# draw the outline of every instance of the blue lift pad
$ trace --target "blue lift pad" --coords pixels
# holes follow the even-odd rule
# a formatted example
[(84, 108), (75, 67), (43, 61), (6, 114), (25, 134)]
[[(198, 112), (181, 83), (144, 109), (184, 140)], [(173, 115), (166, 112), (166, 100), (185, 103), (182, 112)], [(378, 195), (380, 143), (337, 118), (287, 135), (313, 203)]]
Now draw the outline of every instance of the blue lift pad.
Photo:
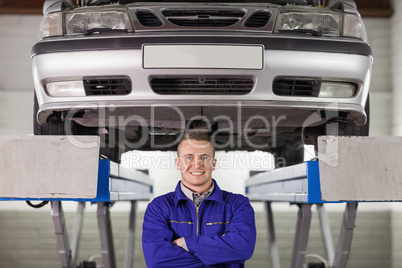
[(319, 169), (319, 161), (306, 161), (305, 163), (256, 174), (246, 181), (246, 193), (250, 200), (255, 201), (273, 201), (297, 203), (309, 203), (313, 204), (322, 203), (335, 203), (321, 200), (321, 191)]

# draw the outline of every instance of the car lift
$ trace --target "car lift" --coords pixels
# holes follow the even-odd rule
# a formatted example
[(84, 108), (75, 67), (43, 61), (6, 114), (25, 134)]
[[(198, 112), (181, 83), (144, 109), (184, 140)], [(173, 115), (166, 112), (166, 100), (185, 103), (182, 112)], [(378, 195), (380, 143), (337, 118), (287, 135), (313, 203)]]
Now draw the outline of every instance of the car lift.
[[(107, 159), (99, 159), (99, 137), (93, 136), (67, 137), (57, 136), (0, 136), (0, 165), (2, 169), (0, 180), (0, 200), (15, 200), (28, 201), (37, 200), (51, 203), (51, 213), (54, 225), (61, 267), (66, 268), (72, 268), (76, 267), (86, 202), (97, 203), (97, 217), (102, 257), (101, 268), (115, 268), (116, 264), (109, 207), (111, 203), (119, 201), (131, 201), (129, 220), (128, 237), (125, 264), (125, 268), (133, 268), (135, 218), (137, 201), (142, 200), (149, 200), (152, 196), (153, 182), (146, 174), (140, 171), (127, 169)], [(70, 245), (61, 201), (74, 201), (78, 203), (71, 241)], [(28, 168), (25, 169), (16, 169), (16, 165)], [(26, 176), (28, 171), (31, 176)]]
[[(291, 268), (297, 268), (308, 267), (305, 262), (311, 219), (311, 208), (314, 203), (317, 207), (325, 253), (325, 267), (338, 268), (346, 267), (351, 245), (355, 224), (358, 202), (369, 202), (398, 201), (402, 200), (402, 173), (400, 147), (402, 143), (402, 137), (343, 137), (327, 136), (318, 138), (318, 159), (300, 164), (261, 173), (252, 176), (246, 182), (246, 193), (251, 201), (263, 201), (265, 205), (269, 240), (269, 248), (272, 268), (279, 268), (280, 264), (271, 205), (272, 202), (287, 202), (298, 205), (299, 209), (297, 219), (293, 249)], [(336, 251), (333, 244), (328, 217), (324, 208), (324, 203), (346, 203), (341, 229)]]
[[(400, 152), (402, 137), (345, 137), (325, 136), (318, 139), (318, 160), (310, 161), (297, 165), (257, 174), (246, 181), (246, 192), (251, 201), (265, 201), (266, 207), (272, 268), (280, 268), (278, 248), (276, 242), (271, 202), (289, 202), (299, 205), (291, 268), (304, 268), (311, 218), (311, 205), (317, 204), (328, 265), (332, 268), (345, 268), (348, 259), (353, 233), (358, 202), (367, 202), (402, 201), (402, 195), (402, 156)], [(96, 202), (98, 206), (97, 215), (102, 254), (103, 268), (116, 268), (110, 217), (109, 203), (119, 201), (131, 201), (128, 242), (125, 267), (132, 267), (133, 261), (135, 211), (137, 200), (150, 200), (152, 193), (152, 181), (143, 172), (126, 169), (108, 160), (99, 159), (100, 140), (98, 136), (0, 136), (0, 196), (0, 200), (50, 201), (52, 214), (57, 240), (59, 257), (63, 268), (74, 268), (77, 260), (85, 202)], [(345, 202), (346, 206), (337, 249), (334, 249), (329, 226), (329, 221), (324, 208), (324, 203)], [(70, 248), (62, 205), (62, 201), (74, 201), (79, 203)]]

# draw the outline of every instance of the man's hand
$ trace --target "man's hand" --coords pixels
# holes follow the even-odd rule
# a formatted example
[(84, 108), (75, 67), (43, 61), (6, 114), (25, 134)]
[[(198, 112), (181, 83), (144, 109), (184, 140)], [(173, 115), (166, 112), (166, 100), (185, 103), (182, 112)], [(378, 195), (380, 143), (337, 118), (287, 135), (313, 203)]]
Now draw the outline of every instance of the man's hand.
[(177, 246), (184, 248), (183, 247), (184, 238), (182, 237), (180, 238), (179, 238), (174, 241), (173, 242), (174, 245)]
[(179, 238), (174, 241), (173, 242), (174, 245), (177, 246), (181, 247), (182, 248), (188, 252), (189, 251), (185, 241), (184, 237), (180, 237), (182, 238)]

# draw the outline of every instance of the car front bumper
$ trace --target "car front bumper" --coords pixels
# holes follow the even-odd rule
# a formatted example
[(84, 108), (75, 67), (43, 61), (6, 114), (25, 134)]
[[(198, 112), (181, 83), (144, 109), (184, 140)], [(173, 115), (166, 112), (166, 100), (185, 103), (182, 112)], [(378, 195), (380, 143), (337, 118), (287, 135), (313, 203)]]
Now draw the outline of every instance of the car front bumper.
[[(309, 117), (318, 111), (335, 111), (347, 114), (346, 120), (354, 121), (359, 125), (365, 124), (366, 118), (364, 109), (368, 96), (372, 62), (371, 50), (367, 44), (347, 41), (342, 42), (302, 39), (282, 38), (278, 39), (260, 38), (213, 38), (191, 38), (193, 44), (209, 46), (211, 45), (262, 46), (262, 69), (237, 66), (233, 68), (226, 66), (218, 68), (192, 66), (188, 68), (173, 67), (147, 68), (144, 64), (144, 44), (150, 45), (155, 44), (162, 45), (166, 44), (189, 45), (183, 39), (174, 37), (158, 38), (142, 38), (100, 39), (101, 42), (92, 42), (98, 39), (90, 39), (91, 47), (86, 41), (74, 40), (58, 42), (54, 41), (42, 42), (34, 46), (32, 53), (32, 66), (35, 90), (39, 106), (37, 118), (40, 124), (44, 124), (50, 114), (57, 111), (86, 110), (96, 111), (96, 116), (115, 110), (114, 115), (121, 113), (129, 116), (139, 114), (147, 121), (152, 120), (152, 108), (161, 107), (169, 107), (174, 113), (167, 114), (168, 122), (187, 121), (195, 116), (215, 117), (236, 116), (240, 111), (247, 111), (247, 118), (254, 116), (284, 116), (283, 125), (302, 126)], [(163, 95), (155, 93), (150, 86), (150, 80), (154, 77), (249, 77), (255, 82), (250, 93), (242, 95), (180, 95)], [(132, 82), (132, 91), (129, 95), (116, 96), (52, 97), (47, 94), (45, 87), (49, 81), (69, 81), (83, 78), (88, 76), (104, 77), (119, 76), (129, 77)], [(318, 78), (327, 81), (355, 83), (358, 87), (356, 95), (350, 98), (324, 98), (307, 96), (279, 96), (274, 94), (272, 88), (273, 82), (277, 77)], [(90, 126), (102, 125), (100, 121), (89, 118), (92, 113), (88, 112), (87, 118), (78, 119), (82, 124)]]

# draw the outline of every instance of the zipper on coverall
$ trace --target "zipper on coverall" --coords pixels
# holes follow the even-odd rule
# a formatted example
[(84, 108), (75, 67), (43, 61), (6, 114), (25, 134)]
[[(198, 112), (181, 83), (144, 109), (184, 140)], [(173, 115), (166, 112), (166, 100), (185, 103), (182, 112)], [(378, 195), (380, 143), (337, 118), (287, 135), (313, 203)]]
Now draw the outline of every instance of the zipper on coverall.
[(199, 209), (203, 201), (197, 206), (196, 207), (196, 225), (197, 223), (196, 230), (196, 236), (200, 235), (199, 234)]

